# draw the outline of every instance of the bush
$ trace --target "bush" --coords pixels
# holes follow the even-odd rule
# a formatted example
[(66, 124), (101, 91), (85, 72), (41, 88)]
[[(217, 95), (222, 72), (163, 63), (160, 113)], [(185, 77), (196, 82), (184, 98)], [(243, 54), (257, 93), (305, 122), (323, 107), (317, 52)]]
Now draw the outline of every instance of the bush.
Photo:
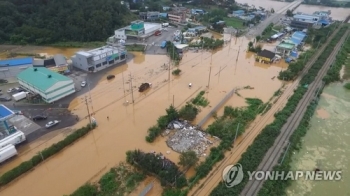
[(80, 187), (74, 192), (69, 196), (96, 196), (98, 192), (98, 190), (96, 186), (90, 184), (86, 184)]
[(177, 68), (176, 70), (172, 71), (172, 74), (175, 75), (180, 75), (181, 71), (181, 70)]
[(185, 119), (183, 120), (193, 121), (196, 117), (199, 112), (199, 109), (195, 106), (193, 104), (187, 103), (185, 106), (180, 109), (179, 114), (180, 118)]
[(346, 83), (344, 86), (344, 88), (349, 89), (350, 91), (350, 83)]
[(33, 156), (30, 160), (23, 162), (18, 166), (10, 170), (3, 174), (0, 178), (0, 187), (5, 185), (12, 181), (23, 174), (32, 169), (39, 164), (45, 160), (59, 152), (80, 138), (88, 133), (95, 128), (95, 125), (89, 126), (88, 124), (88, 126), (80, 128), (71, 134), (61, 141), (52, 145), (41, 152), (41, 155), (37, 155)]
[(146, 141), (150, 143), (154, 141), (161, 133), (163, 129), (165, 129), (170, 122), (174, 120), (179, 118), (179, 114), (177, 110), (171, 105), (170, 107), (166, 109), (166, 115), (159, 117), (157, 121), (157, 125), (153, 126), (152, 127), (148, 129), (148, 134), (145, 139), (146, 139)]
[(209, 105), (209, 101), (204, 97), (203, 97), (205, 93), (205, 91), (201, 91), (195, 98), (191, 100), (191, 103), (198, 106), (207, 107), (205, 106)]
[(139, 168), (147, 173), (152, 174), (157, 176), (161, 182), (162, 185), (176, 186), (177, 188), (181, 188), (187, 185), (187, 181), (183, 173), (179, 169), (176, 164), (167, 159), (160, 154), (149, 153), (145, 153), (139, 150), (135, 150), (133, 151), (129, 151), (126, 153), (127, 157), (126, 159), (128, 163)]

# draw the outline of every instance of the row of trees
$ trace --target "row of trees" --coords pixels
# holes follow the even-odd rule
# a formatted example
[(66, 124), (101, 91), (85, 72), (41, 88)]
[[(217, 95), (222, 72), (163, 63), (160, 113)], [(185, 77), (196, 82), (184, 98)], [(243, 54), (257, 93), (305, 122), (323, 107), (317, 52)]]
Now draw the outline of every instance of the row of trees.
[(125, 154), (127, 155), (126, 162), (142, 170), (147, 173), (157, 176), (160, 180), (162, 185), (175, 186), (178, 188), (181, 188), (187, 185), (187, 181), (183, 173), (179, 169), (176, 164), (166, 158), (160, 154), (150, 153), (146, 153), (139, 150), (135, 150), (133, 151), (129, 151)]
[[(317, 102), (312, 102), (308, 107), (297, 129), (295, 130), (290, 139), (290, 144), (289, 151), (296, 151), (300, 150), (302, 138), (305, 136), (310, 124), (310, 120), (313, 115), (315, 110), (317, 106)], [(260, 190), (259, 195), (263, 196), (268, 195), (285, 195), (286, 188), (291, 184), (290, 180), (275, 182), (269, 180), (264, 183), (262, 190)], [(345, 46), (337, 56), (337, 57), (346, 54), (345, 58), (339, 59), (337, 58), (334, 67), (333, 65), (324, 78), (327, 84), (339, 80), (339, 74), (342, 64), (346, 58), (348, 52)], [(291, 153), (287, 153), (284, 158), (283, 163), (274, 167), (274, 170), (279, 171), (291, 171), (291, 165), (293, 154)], [(337, 43), (336, 41), (333, 41), (323, 54), (328, 58), (328, 57)], [(316, 70), (321, 68), (325, 61), (324, 58), (322, 63), (321, 59), (318, 64), (314, 64)], [(347, 27), (341, 29), (337, 34), (339, 37), (338, 41), (347, 29)], [(314, 76), (317, 72), (312, 72)], [(273, 189), (270, 187), (274, 187)]]
[[(310, 70), (302, 79), (299, 86), (295, 91), (293, 95), (289, 98), (287, 103), (285, 107), (280, 111), (275, 114), (275, 119), (272, 124), (267, 125), (255, 139), (253, 143), (242, 156), (238, 162), (244, 166), (244, 176), (243, 180), (240, 184), (236, 185), (234, 189), (226, 187), (222, 182), (212, 191), (210, 195), (239, 195), (249, 180), (248, 171), (256, 171), (256, 169), (264, 157), (266, 153), (273, 145), (275, 140), (278, 136), (283, 126), (287, 121), (289, 117), (295, 110), (299, 102), (303, 97), (307, 90), (304, 86), (304, 84), (308, 84), (313, 81), (321, 67), (324, 65), (325, 59), (330, 55), (329, 51), (333, 50), (334, 46), (340, 39), (342, 34), (344, 34), (343, 28), (339, 30), (339, 31), (329, 45), (328, 49), (323, 53), (324, 58), (321, 58), (313, 64)], [(275, 184), (274, 189), (278, 189), (282, 186)], [(282, 194), (271, 194), (267, 193), (263, 195), (284, 195)], [(272, 193), (275, 190), (270, 189)], [(282, 183), (279, 180), (278, 183)]]
[(278, 78), (278, 79), (288, 81), (295, 79), (298, 75), (303, 69), (308, 60), (311, 59), (316, 52), (318, 48), (322, 47), (323, 44), (326, 43), (328, 37), (338, 24), (333, 24), (329, 27), (327, 28), (317, 29), (319, 30), (311, 29), (309, 30), (308, 35), (305, 41), (308, 44), (312, 45), (313, 49), (309, 50), (304, 53), (300, 55), (297, 61), (290, 64), (286, 70), (280, 72)]
[[(323, 80), (324, 80), (326, 84), (328, 84), (332, 82), (339, 81), (341, 80), (340, 75), (340, 70), (341, 70), (343, 65), (347, 62), (349, 61), (350, 47), (350, 39), (347, 39), (345, 43), (344, 41), (342, 48), (335, 58), (335, 62), (333, 63), (331, 68), (329, 69), (327, 74)], [(348, 72), (348, 69), (345, 70)], [(349, 66), (348, 64), (347, 66)]]
[(136, 18), (127, 8), (118, 1), (112, 0), (49, 0), (36, 1), (16, 0), (2, 0), (0, 3), (0, 27), (0, 43), (9, 42), (17, 44), (45, 44), (57, 42), (74, 41), (81, 42), (100, 41), (104, 41), (113, 34), (114, 30), (128, 24), (132, 20)]
[(192, 43), (188, 46), (193, 47), (201, 47), (199, 48), (214, 50), (223, 46), (224, 45), (224, 41), (219, 39), (210, 38), (204, 37), (202, 37), (200, 42), (198, 43), (192, 44)]

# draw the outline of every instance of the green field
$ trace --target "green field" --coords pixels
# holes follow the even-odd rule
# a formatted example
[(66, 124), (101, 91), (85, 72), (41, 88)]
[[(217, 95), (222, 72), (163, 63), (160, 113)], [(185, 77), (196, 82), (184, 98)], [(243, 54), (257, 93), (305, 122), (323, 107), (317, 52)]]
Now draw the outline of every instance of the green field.
[(231, 26), (231, 27), (239, 29), (243, 28), (243, 25), (244, 21), (238, 18), (233, 18), (235, 17), (231, 18), (225, 17), (224, 20), (227, 26)]

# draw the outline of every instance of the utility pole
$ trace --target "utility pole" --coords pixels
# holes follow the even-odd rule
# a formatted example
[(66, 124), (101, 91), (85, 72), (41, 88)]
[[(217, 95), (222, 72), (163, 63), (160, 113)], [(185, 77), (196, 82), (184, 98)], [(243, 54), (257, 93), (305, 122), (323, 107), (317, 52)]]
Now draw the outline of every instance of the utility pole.
[(124, 72), (122, 72), (122, 76), (123, 86), (124, 97), (124, 101), (126, 101), (125, 87), (124, 77), (124, 73), (123, 75)]
[(85, 102), (87, 109), (89, 120), (89, 125), (91, 128), (91, 117), (88, 103), (87, 96), (85, 96)]
[(236, 59), (236, 64), (238, 61), (238, 60), (240, 49), (241, 46), (239, 46), (239, 47)]
[(132, 103), (134, 103), (133, 89), (132, 81), (132, 77), (130, 72), (130, 87), (132, 98)]
[(91, 91), (90, 86), (90, 82), (88, 82), (90, 80), (87, 80), (88, 92), (89, 90), (89, 96), (91, 103), (92, 115), (94, 115), (94, 110), (92, 100)]
[(170, 83), (170, 61), (168, 67), (169, 71), (168, 76), (168, 80)]
[(208, 82), (208, 90), (209, 88), (210, 81), (211, 73), (211, 66), (210, 68)]

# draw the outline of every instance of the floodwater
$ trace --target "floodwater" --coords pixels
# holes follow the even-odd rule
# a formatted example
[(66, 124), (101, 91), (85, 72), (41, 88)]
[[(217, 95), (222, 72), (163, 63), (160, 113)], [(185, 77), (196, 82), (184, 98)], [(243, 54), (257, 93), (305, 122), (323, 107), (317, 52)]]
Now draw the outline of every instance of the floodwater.
[[(178, 154), (166, 146), (165, 138), (160, 137), (152, 144), (145, 143), (145, 138), (148, 128), (156, 123), (158, 117), (165, 114), (165, 110), (172, 102), (178, 109), (202, 90), (206, 90), (206, 96), (210, 102), (210, 106), (203, 108), (197, 119), (202, 119), (226, 94), (234, 88), (241, 88), (248, 85), (255, 88), (251, 90), (243, 90), (239, 92), (242, 97), (234, 95), (232, 99), (228, 101), (226, 105), (245, 106), (244, 97), (259, 98), (265, 102), (269, 100), (275, 91), (281, 87), (281, 82), (276, 79), (272, 80), (285, 66), (284, 62), (270, 65), (263, 65), (255, 62), (254, 55), (249, 54), (245, 51), (249, 41), (244, 38), (238, 38), (236, 42), (234, 37), (230, 46), (226, 46), (222, 49), (212, 54), (208, 52), (186, 52), (179, 67), (182, 71), (180, 77), (173, 77), (167, 68), (168, 57), (159, 55), (135, 55), (135, 59), (105, 74), (116, 74), (116, 79), (107, 82), (104, 77), (94, 89), (85, 95), (89, 98), (89, 112), (93, 112), (99, 126), (91, 133), (78, 141), (19, 179), (1, 190), (1, 195), (17, 196), (22, 195), (45, 195), (48, 191), (52, 195), (61, 195), (70, 193), (83, 184), (90, 181), (95, 181), (110, 168), (125, 160), (125, 152), (137, 148), (147, 152), (152, 150), (162, 153), (174, 162), (178, 163)], [(87, 108), (83, 101), (84, 95), (73, 100), (69, 108), (83, 119), (87, 114)], [(29, 147), (24, 157), (20, 156), (16, 159), (26, 160), (43, 148), (62, 138), (64, 134), (60, 134), (55, 138), (48, 140), (45, 144)], [(144, 82), (152, 82), (152, 89), (144, 93), (137, 92), (137, 87)], [(6, 164), (1, 173), (17, 165), (21, 161), (15, 160)], [(78, 128), (88, 123), (86, 118), (74, 127)], [(193, 84), (192, 88), (188, 88), (189, 83)], [(135, 89), (132, 94), (130, 88)], [(170, 150), (170, 154), (165, 153)]]
[[(343, 20), (348, 16), (350, 12), (350, 8), (343, 8), (327, 7), (323, 6), (307, 5), (300, 5), (296, 10), (295, 12), (302, 12), (307, 14), (311, 14), (315, 12), (316, 11), (326, 11), (331, 10), (331, 17), (335, 20)], [(259, 7), (260, 6), (264, 8), (269, 10), (272, 8), (276, 11), (278, 11), (290, 3), (286, 2), (275, 1), (265, 0), (238, 0), (235, 2), (242, 3), (246, 3), (249, 5), (255, 5), (255, 7)]]
[(304, 181), (306, 180), (293, 181), (291, 186), (287, 190), (288, 195), (292, 196), (307, 195), (313, 196), (344, 195), (350, 195), (350, 189), (349, 185), (350, 181), (350, 169), (349, 165), (350, 159), (350, 135), (348, 130), (350, 115), (348, 111), (350, 110), (350, 91), (343, 88), (343, 84), (337, 83), (328, 86), (324, 90), (317, 108), (316, 116), (315, 114), (311, 120), (311, 126), (303, 140), (302, 145), (302, 149), (293, 156), (292, 166), (292, 170), (313, 170), (317, 168), (324, 171), (329, 170), (342, 170), (342, 181)]

